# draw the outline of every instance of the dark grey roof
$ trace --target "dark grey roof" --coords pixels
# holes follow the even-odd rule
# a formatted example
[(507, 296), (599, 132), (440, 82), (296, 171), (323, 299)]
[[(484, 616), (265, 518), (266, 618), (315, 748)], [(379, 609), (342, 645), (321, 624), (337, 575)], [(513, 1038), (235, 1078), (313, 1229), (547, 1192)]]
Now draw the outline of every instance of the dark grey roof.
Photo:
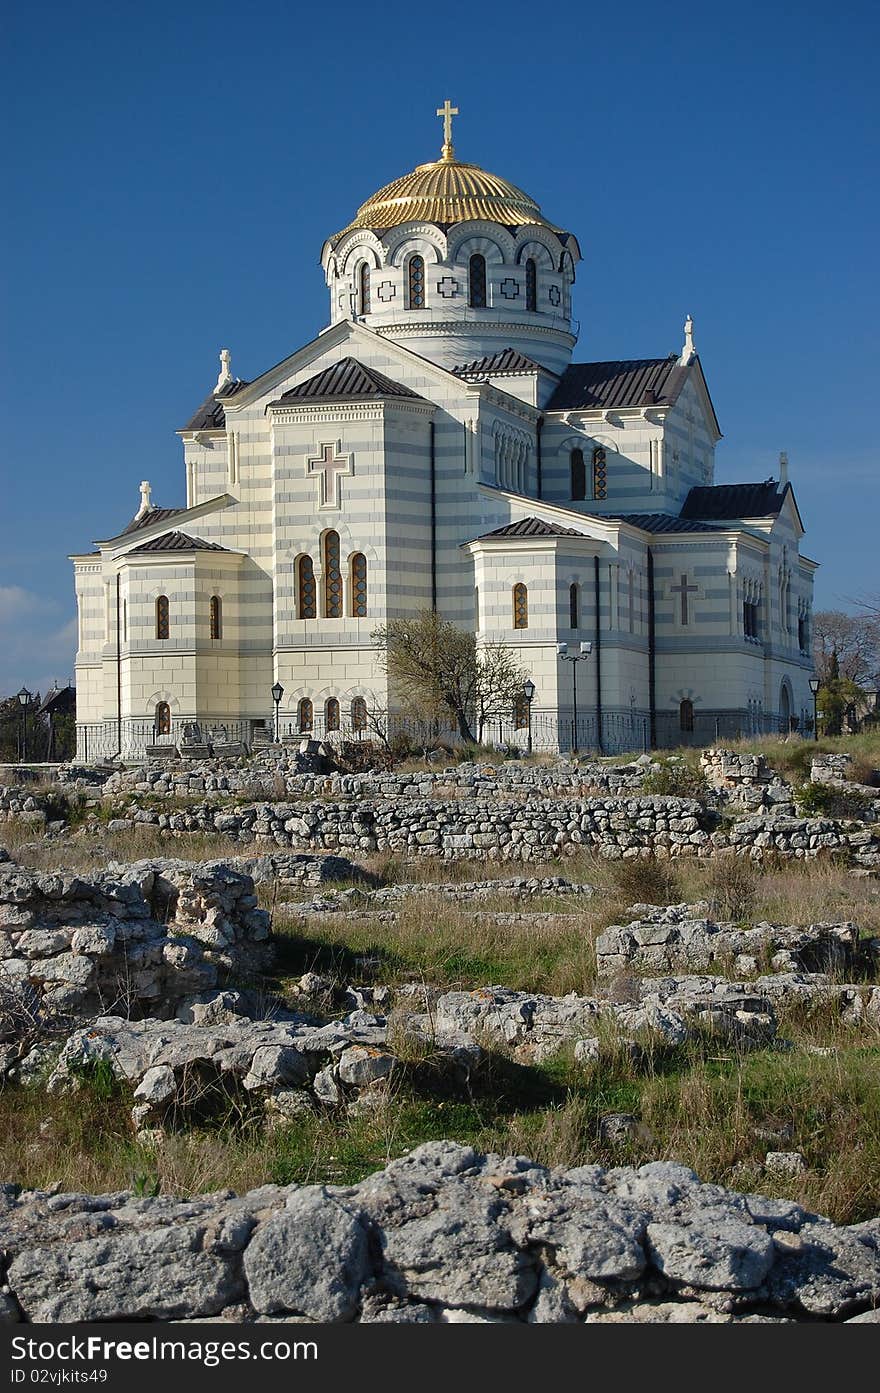
[(181, 531), (172, 531), (151, 539), (132, 549), (127, 555), (150, 552), (181, 552), (197, 550), (224, 551), (229, 550), (219, 544), (193, 537)]
[(789, 484), (780, 489), (778, 482), (772, 478), (758, 483), (735, 484), (692, 487), (680, 512), (683, 519), (726, 520), (775, 516), (780, 512)]
[(683, 367), (674, 353), (661, 359), (626, 360), (573, 364), (566, 369), (546, 408), (547, 411), (655, 405), (671, 405), (675, 402), (691, 368)]
[(509, 347), (496, 353), (453, 368), (452, 372), (460, 377), (477, 376), (488, 374), (498, 375), (505, 374), (517, 375), (549, 370), (542, 368), (540, 364)]
[(716, 532), (722, 530), (703, 521), (691, 520), (660, 513), (632, 513), (634, 514), (600, 515), (596, 516), (610, 517), (652, 533)]
[(305, 401), (349, 400), (364, 398), (406, 398), (412, 400), (422, 400), (417, 393), (387, 377), (373, 368), (367, 367), (354, 358), (348, 357), (328, 367), (283, 394), (273, 405), (290, 405)]
[(557, 524), (548, 523), (541, 519), (531, 517), (506, 525), (482, 535), (478, 540), (501, 538), (530, 537), (573, 537), (584, 538), (585, 534), (574, 529), (563, 527)]
[(244, 381), (237, 380), (221, 392), (209, 395), (182, 429), (186, 431), (199, 431), (225, 428), (225, 412), (222, 403), (250, 384)]
[(145, 512), (134, 517), (118, 536), (122, 536), (130, 534), (166, 520), (186, 510), (179, 508), (167, 508), (151, 507)]

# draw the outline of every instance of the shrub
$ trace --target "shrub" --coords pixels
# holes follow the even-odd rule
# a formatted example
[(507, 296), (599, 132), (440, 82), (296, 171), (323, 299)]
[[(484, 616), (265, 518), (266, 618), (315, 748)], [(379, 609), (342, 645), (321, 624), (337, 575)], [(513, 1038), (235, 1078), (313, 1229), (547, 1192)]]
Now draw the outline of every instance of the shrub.
[(615, 888), (627, 904), (643, 903), (664, 905), (680, 902), (681, 892), (675, 868), (669, 860), (645, 859), (630, 859), (612, 862), (612, 877)]
[(849, 788), (814, 782), (809, 782), (796, 789), (794, 795), (797, 808), (801, 816), (825, 816), (834, 818), (862, 820), (877, 802), (871, 796)]
[(671, 761), (662, 763), (659, 769), (649, 773), (642, 782), (640, 792), (647, 794), (655, 794), (694, 798), (705, 801), (709, 797), (711, 790), (703, 772), (683, 762)]

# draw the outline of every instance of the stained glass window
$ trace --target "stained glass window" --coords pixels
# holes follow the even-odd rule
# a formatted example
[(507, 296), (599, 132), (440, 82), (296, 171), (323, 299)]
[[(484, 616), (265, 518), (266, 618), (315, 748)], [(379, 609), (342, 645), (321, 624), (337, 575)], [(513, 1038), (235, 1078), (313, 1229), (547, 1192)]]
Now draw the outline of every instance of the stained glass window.
[(526, 309), (532, 311), (537, 310), (537, 270), (535, 260), (529, 257), (525, 264), (525, 281)]
[(368, 263), (364, 262), (359, 266), (358, 295), (359, 313), (363, 315), (370, 313), (371, 304), (370, 283), (370, 269)]
[(351, 611), (353, 617), (367, 617), (367, 566), (366, 557), (361, 553), (355, 553), (351, 559)]
[(517, 729), (527, 728), (529, 723), (529, 704), (524, 694), (519, 694), (514, 701), (514, 727)]
[(170, 614), (169, 601), (167, 596), (162, 595), (156, 598), (156, 638), (161, 640), (169, 638), (170, 628)]
[(316, 586), (313, 563), (311, 557), (307, 555), (299, 557), (298, 566), (298, 617), (302, 619), (314, 619), (317, 615), (317, 605)]
[(522, 583), (517, 583), (513, 590), (514, 629), (524, 629), (528, 627), (528, 598), (527, 587)]
[(313, 728), (313, 702), (308, 698), (302, 698), (298, 704), (298, 728), (300, 732), (310, 732)]
[(409, 309), (416, 309), (423, 308), (425, 304), (425, 269), (423, 256), (415, 255), (410, 258), (408, 265), (407, 292), (407, 305)]
[(340, 708), (338, 699), (334, 698), (329, 698), (325, 704), (325, 727), (328, 732), (339, 730), (340, 722)]
[(222, 603), (220, 597), (216, 596), (211, 596), (210, 605), (210, 638), (218, 640), (222, 637)]
[(352, 729), (355, 731), (361, 731), (367, 728), (367, 711), (365, 699), (362, 697), (357, 697), (352, 700), (351, 707), (351, 715)]
[(325, 533), (324, 542), (324, 613), (326, 618), (338, 618), (342, 616), (342, 593), (343, 589), (340, 565), (340, 540), (337, 532), (332, 530)]
[(593, 472), (593, 495), (595, 499), (605, 499), (607, 495), (607, 473), (606, 452), (604, 448), (600, 446), (594, 449), (592, 458)]
[(475, 254), (470, 257), (469, 266), (469, 303), (471, 307), (487, 307), (487, 274), (485, 257), (481, 254)]
[(156, 736), (170, 734), (171, 730), (171, 713), (169, 704), (163, 701), (158, 703), (155, 709), (154, 726)]

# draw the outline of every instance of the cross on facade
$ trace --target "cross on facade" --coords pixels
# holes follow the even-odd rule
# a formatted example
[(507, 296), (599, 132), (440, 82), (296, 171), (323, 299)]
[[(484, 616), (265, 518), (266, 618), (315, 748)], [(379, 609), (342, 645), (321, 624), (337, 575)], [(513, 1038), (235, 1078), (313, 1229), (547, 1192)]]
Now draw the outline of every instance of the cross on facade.
[(326, 443), (322, 444), (318, 456), (307, 459), (307, 474), (318, 477), (320, 481), (320, 508), (341, 508), (341, 476), (351, 474), (351, 456), (341, 454), (341, 449), (338, 441), (335, 445)]
[(696, 593), (699, 588), (696, 584), (688, 586), (686, 574), (682, 574), (679, 586), (671, 586), (672, 593), (680, 595), (681, 605), (681, 621), (682, 625), (687, 625), (689, 621), (689, 614), (688, 597), (689, 593)]
[(447, 97), (443, 107), (437, 109), (436, 115), (443, 118), (444, 124), (444, 143), (441, 157), (446, 160), (452, 160), (454, 153), (452, 141), (452, 117), (460, 114), (459, 109), (452, 106), (450, 101)]

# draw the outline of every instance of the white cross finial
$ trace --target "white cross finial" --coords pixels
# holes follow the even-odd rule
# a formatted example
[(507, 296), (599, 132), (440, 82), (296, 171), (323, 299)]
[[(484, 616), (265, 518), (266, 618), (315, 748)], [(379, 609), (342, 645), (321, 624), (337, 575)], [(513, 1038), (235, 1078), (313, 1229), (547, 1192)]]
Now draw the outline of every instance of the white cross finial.
[(139, 488), (141, 500), (139, 508), (136, 516), (139, 518), (149, 511), (151, 506), (151, 487), (149, 481), (141, 481)]
[(693, 334), (694, 324), (692, 317), (688, 314), (684, 326), (685, 340), (680, 359), (680, 364), (685, 367), (691, 362), (696, 353)]
[(780, 451), (779, 456), (779, 482), (784, 485), (788, 482), (788, 458), (787, 451)]
[(452, 142), (452, 117), (460, 114), (458, 108), (453, 107), (448, 97), (444, 103), (443, 107), (437, 109), (436, 115), (443, 118), (444, 126), (444, 144), (442, 150), (442, 158), (450, 162), (454, 157), (454, 148)]
[(228, 349), (224, 348), (220, 352), (220, 359), (221, 367), (217, 382), (214, 389), (215, 393), (221, 392), (235, 381), (231, 369), (231, 354)]

